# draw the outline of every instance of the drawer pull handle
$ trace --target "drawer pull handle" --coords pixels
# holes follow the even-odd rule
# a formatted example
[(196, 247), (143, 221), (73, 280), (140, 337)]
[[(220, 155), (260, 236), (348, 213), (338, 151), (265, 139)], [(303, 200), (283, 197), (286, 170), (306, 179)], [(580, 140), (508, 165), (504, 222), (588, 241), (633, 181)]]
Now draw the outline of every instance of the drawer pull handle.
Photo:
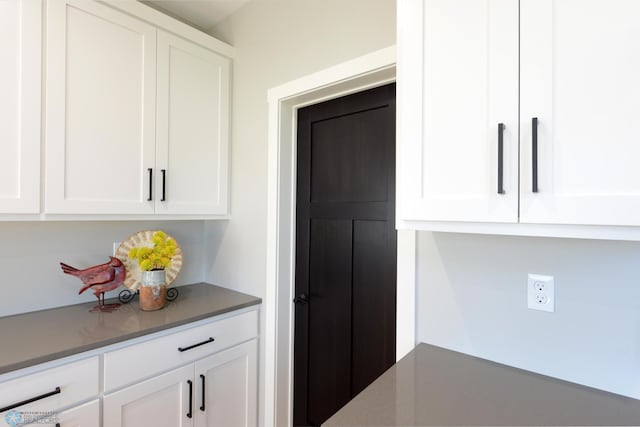
[(185, 415), (189, 418), (192, 418), (193, 400), (193, 384), (191, 380), (187, 380), (187, 382), (189, 386), (189, 409), (187, 414)]
[(26, 400), (21, 401), (5, 407), (0, 408), (0, 413), (13, 409), (17, 407), (31, 403), (61, 393), (60, 387), (56, 387), (54, 391), (42, 394)]
[(533, 117), (532, 120), (532, 193), (538, 193), (539, 189), (538, 188), (538, 118)]
[(166, 200), (165, 194), (166, 180), (166, 171), (165, 169), (161, 169), (162, 179), (162, 196), (160, 201), (163, 202), (167, 201)]
[(497, 194), (505, 194), (503, 183), (503, 137), (505, 125), (502, 123), (498, 123), (498, 159)]
[(149, 186), (149, 195), (147, 199), (147, 201), (151, 201), (153, 200), (152, 196), (153, 184), (153, 170), (152, 168), (148, 168)]
[(210, 337), (209, 339), (193, 345), (185, 347), (180, 347), (179, 346), (178, 351), (183, 352), (208, 343), (214, 342), (214, 338)]
[(202, 404), (199, 409), (202, 411), (205, 411), (205, 376), (202, 374), (200, 374), (200, 376), (202, 384)]

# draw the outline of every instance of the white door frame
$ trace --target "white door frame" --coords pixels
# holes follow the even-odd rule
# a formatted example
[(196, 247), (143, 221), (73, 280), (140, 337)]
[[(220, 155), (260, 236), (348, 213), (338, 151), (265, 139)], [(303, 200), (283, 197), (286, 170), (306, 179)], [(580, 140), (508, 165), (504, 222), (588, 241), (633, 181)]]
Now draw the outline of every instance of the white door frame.
[[(292, 425), (293, 403), (293, 306), (295, 259), (296, 134), (296, 115), (299, 108), (392, 82), (396, 80), (396, 46), (386, 48), (273, 88), (268, 91), (269, 112), (268, 159), (267, 273), (267, 279), (264, 305), (265, 317), (264, 337), (265, 341), (264, 392), (263, 420), (266, 427)], [(403, 356), (415, 346), (415, 231), (400, 231), (398, 235), (397, 332), (397, 359)]]

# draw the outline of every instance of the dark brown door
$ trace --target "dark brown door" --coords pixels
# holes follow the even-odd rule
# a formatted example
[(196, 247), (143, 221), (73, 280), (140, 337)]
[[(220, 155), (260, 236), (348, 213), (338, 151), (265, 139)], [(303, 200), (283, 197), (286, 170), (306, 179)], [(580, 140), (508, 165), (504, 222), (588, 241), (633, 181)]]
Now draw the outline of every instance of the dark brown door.
[(294, 352), (294, 424), (298, 426), (319, 425), (332, 415), (395, 362), (396, 272), (395, 191), (395, 83), (301, 109), (298, 113), (298, 129), (295, 321)]

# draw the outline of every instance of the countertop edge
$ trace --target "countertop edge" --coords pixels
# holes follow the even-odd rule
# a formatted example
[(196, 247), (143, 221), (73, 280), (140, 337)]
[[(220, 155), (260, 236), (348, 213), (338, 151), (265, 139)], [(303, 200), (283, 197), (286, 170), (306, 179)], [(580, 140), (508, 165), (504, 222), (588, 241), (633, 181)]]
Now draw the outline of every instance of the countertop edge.
[(551, 425), (555, 426), (566, 425), (640, 425), (640, 400), (626, 396), (515, 367), (425, 343), (418, 343), (414, 349), (390, 368), (328, 419), (322, 423), (322, 427), (399, 426), (431, 426), (454, 425), (478, 426), (497, 425)]
[[(144, 329), (100, 340), (83, 345), (78, 345), (71, 348), (24, 359), (17, 362), (0, 365), (0, 377), (12, 372), (35, 367), (39, 365), (70, 357), (101, 348), (175, 328), (203, 320), (216, 317), (231, 312), (262, 304), (262, 299), (257, 297), (207, 283), (200, 283), (186, 286), (196, 286), (201, 285), (214, 286), (236, 294), (251, 298), (250, 300), (231, 305), (205, 313), (196, 314), (192, 316), (162, 324), (157, 325)], [(67, 306), (43, 310), (41, 311), (46, 311), (59, 309), (63, 310), (67, 307), (73, 306)], [(87, 303), (77, 304), (78, 305), (84, 305)], [(23, 314), (28, 315), (35, 312)]]

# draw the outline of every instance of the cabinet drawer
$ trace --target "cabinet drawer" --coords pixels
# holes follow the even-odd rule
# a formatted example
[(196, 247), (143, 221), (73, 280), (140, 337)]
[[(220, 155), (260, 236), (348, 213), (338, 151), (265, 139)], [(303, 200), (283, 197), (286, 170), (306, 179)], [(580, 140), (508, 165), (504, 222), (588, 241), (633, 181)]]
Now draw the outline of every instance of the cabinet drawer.
[(239, 315), (215, 321), (210, 323), (106, 353), (104, 357), (104, 390), (107, 392), (195, 360), (229, 347), (257, 336), (258, 330), (258, 311), (251, 311)]
[[(0, 415), (0, 419), (5, 419), (5, 412), (13, 409), (20, 411), (40, 411), (47, 412), (61, 409), (98, 395), (99, 391), (99, 356), (90, 358), (21, 377), (0, 384), (0, 409), (6, 409)], [(15, 404), (37, 398), (34, 402), (21, 404), (11, 409)]]

